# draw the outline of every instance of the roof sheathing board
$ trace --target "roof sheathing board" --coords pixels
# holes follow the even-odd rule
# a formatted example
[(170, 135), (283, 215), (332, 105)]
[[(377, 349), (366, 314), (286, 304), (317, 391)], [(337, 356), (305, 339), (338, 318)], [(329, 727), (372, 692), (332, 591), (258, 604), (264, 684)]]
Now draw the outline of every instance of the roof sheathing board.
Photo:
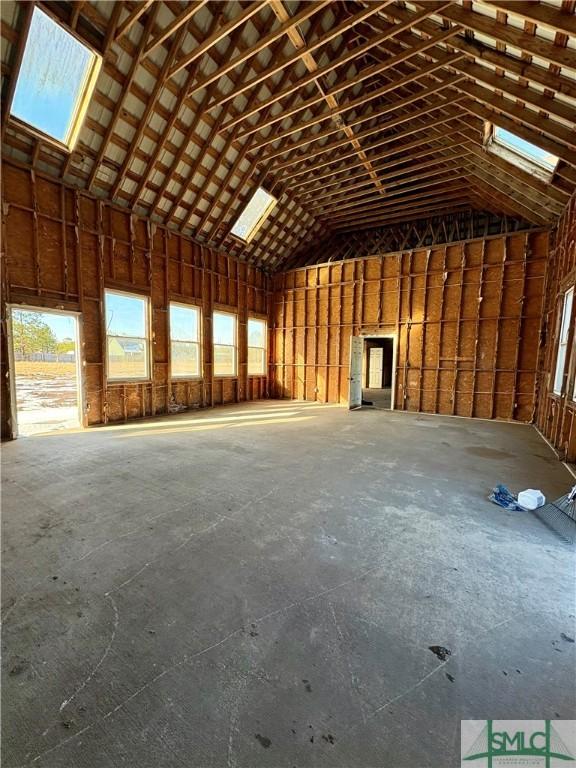
[[(353, 170), (335, 175), (344, 189), (370, 177), (343, 131), (316, 138), (333, 127), (328, 103), (321, 100), (241, 140), (234, 139), (262, 122), (265, 113), (261, 111), (226, 132), (214, 130), (295, 80), (309, 76), (302, 58), (217, 109), (205, 110), (218, 99), (235, 92), (241, 71), (246, 82), (279, 60), (294, 56), (294, 43), (285, 35), (207, 87), (194, 92), (188, 106), (180, 106), (189, 72), (182, 70), (166, 82), (142, 132), (139, 128), (149, 94), (155, 87), (158, 70), (163, 66), (172, 37), (156, 48), (137, 70), (131, 89), (123, 87), (149, 15), (147, 11), (113, 49), (99, 80), (97, 97), (91, 104), (78, 146), (83, 149), (68, 162), (66, 154), (35, 139), (21, 129), (8, 128), (7, 155), (23, 157), (27, 144), (42, 169), (57, 175), (66, 167), (66, 180), (82, 185), (90, 175), (115, 105), (122, 102), (115, 126), (95, 176), (94, 193), (109, 196), (126, 158), (130, 160), (116, 189), (116, 201), (124, 205), (155, 205), (161, 220), (169, 211), (173, 218), (169, 225), (180, 227), (187, 221), (185, 232), (229, 249), (238, 248), (226, 235), (257, 183), (282, 191), (279, 209), (242, 253), (260, 263), (270, 262), (319, 230), (319, 223), (300, 206), (301, 191), (291, 197), (290, 171), (308, 165), (313, 178), (316, 161), (305, 163), (311, 153), (340, 141), (337, 149), (319, 156), (318, 162), (333, 161), (332, 169), (354, 166)], [(376, 111), (451, 74), (442, 68), (430, 76), (389, 91), (382, 96), (342, 112), (342, 119), (368, 118), (352, 129), (355, 135), (369, 128), (382, 128), (361, 142), (371, 158), (394, 145), (390, 142), (373, 150), (370, 146), (382, 137), (409, 143), (416, 135), (402, 136), (413, 124), (410, 120), (392, 128), (387, 125), (397, 114), (410, 115), (425, 102), (418, 102), (380, 118)], [(195, 61), (193, 85), (248, 49), (281, 24), (267, 6)], [(218, 14), (223, 13), (218, 29), (249, 5), (209, 2), (190, 21), (179, 57), (201, 45)], [(299, 27), (308, 44), (366, 7), (351, 1), (345, 5), (331, 4)], [(337, 93), (338, 105), (342, 105), (415, 69), (413, 63), (433, 61), (427, 51), (383, 73), (381, 78), (371, 78)], [(509, 45), (496, 45), (494, 38), (474, 32), (470, 37), (494, 51), (504, 51), (541, 68), (544, 73), (560, 71), (568, 83), (576, 80), (575, 70), (553, 67), (542, 57), (529, 56)], [(320, 93), (313, 81), (303, 88), (275, 102), (267, 115), (275, 117)], [(325, 90), (352, 77), (369, 64), (367, 56), (333, 70), (321, 80)], [(16, 3), (9, 0), (2, 4), (3, 27), (3, 63), (8, 66), (12, 47), (9, 29), (16, 28)], [(323, 67), (347, 49), (341, 34), (312, 53), (318, 65)], [(505, 92), (506, 82), (525, 84), (513, 71), (501, 79), (506, 104), (521, 106), (527, 116), (538, 116), (539, 108)], [(156, 22), (151, 38), (172, 22), (180, 12), (175, 4), (156, 3)], [(406, 50), (409, 38), (424, 40), (428, 35), (414, 27), (383, 44), (381, 50)], [(100, 32), (112, 12), (112, 4), (98, 1), (86, 4), (86, 19), (101, 17)], [(473, 127), (479, 145), (481, 120), (461, 112), (454, 124)], [(557, 43), (554, 30), (536, 24), (536, 36), (550, 45)], [(472, 11), (486, 18), (496, 18), (496, 8), (475, 2)], [(497, 192), (513, 207), (522, 194), (499, 186)], [(286, 130), (291, 133), (254, 152), (249, 147)], [(550, 96), (550, 88), (528, 81), (534, 97)], [(397, 2), (394, 6), (414, 14), (420, 12), (423, 4)], [(491, 73), (498, 72), (497, 64), (476, 57), (476, 65)], [(440, 32), (448, 25), (438, 13), (426, 19)], [(353, 28), (343, 35), (356, 45), (367, 38)], [(508, 27), (524, 32), (523, 20), (508, 13)], [(574, 108), (576, 99), (562, 93), (556, 99), (566, 108)], [(572, 127), (570, 119), (552, 115), (549, 125)], [(283, 5), (292, 16), (305, 5), (292, 1)], [(314, 119), (317, 114), (324, 118), (303, 131), (297, 125)], [(449, 99), (444, 108), (415, 122), (441, 117), (449, 106)], [(544, 209), (551, 203), (537, 190), (534, 195)], [(265, 162), (261, 161), (280, 146), (283, 155)], [(498, 85), (479, 83), (487, 92), (500, 91)], [(455, 50), (449, 40), (438, 45), (444, 52)], [(389, 25), (396, 20), (384, 10), (380, 17)], [(63, 1), (59, 6), (64, 18), (71, 4)], [(143, 187), (137, 181), (145, 169), (149, 176)], [(483, 159), (482, 170), (489, 175), (490, 159)], [(381, 172), (394, 175), (397, 164), (387, 171), (384, 160)], [(572, 178), (568, 169), (559, 190)], [(310, 143), (298, 148), (302, 136), (310, 139)], [(443, 152), (434, 142), (429, 152)], [(331, 227), (329, 216), (323, 223), (326, 232)], [(130, 146), (134, 136), (139, 135), (137, 146)], [(230, 48), (231, 38), (237, 38), (235, 49)], [(156, 157), (149, 170), (147, 157)], [(576, 41), (569, 38), (568, 47), (573, 49)], [(339, 164), (340, 154), (349, 157)], [(282, 51), (273, 56), (272, 48)]]

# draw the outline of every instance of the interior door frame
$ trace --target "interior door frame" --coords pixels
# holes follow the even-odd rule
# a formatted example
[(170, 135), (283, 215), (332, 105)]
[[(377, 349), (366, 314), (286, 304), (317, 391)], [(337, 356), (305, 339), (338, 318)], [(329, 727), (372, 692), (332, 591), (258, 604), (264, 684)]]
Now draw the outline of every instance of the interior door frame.
[[(387, 338), (392, 339), (392, 370), (391, 393), (391, 405), (390, 410), (395, 410), (396, 380), (397, 347), (397, 333), (377, 333), (371, 332), (369, 333), (362, 333), (358, 335), (365, 340), (374, 339), (380, 339)], [(364, 344), (364, 358), (366, 355), (366, 347)]]
[[(364, 341), (360, 335), (351, 335), (350, 340), (350, 355), (348, 377), (349, 384), (348, 389), (348, 406), (349, 410), (356, 410), (362, 408), (362, 388), (364, 353)], [(355, 356), (354, 351), (354, 346), (356, 341), (361, 342), (360, 355), (359, 372), (358, 376), (359, 380), (359, 397), (357, 403), (353, 397), (353, 387), (355, 382), (354, 369)]]
[(79, 426), (84, 427), (84, 413), (83, 409), (84, 395), (84, 380), (82, 374), (81, 345), (82, 334), (81, 329), (82, 315), (79, 311), (55, 309), (43, 306), (18, 303), (7, 303), (6, 308), (6, 321), (9, 369), (10, 399), (11, 431), (13, 440), (18, 437), (18, 421), (16, 391), (16, 378), (12, 323), (12, 311), (17, 310), (69, 316), (73, 316), (76, 320), (75, 329), (75, 357), (77, 388), (77, 397), (78, 419)]

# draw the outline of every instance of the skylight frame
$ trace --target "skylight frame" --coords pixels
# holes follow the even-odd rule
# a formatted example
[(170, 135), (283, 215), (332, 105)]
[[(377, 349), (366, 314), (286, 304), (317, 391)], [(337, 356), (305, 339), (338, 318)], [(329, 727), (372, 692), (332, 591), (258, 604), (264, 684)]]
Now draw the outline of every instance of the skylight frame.
[[(73, 152), (88, 110), (103, 63), (103, 56), (75, 32), (67, 27), (56, 17), (45, 9), (35, 5), (32, 14), (31, 22), (28, 26), (22, 57), (19, 62), (13, 96), (10, 106), (9, 120), (22, 129), (67, 152)], [(85, 49), (90, 57), (90, 61), (83, 74), (75, 98), (64, 140), (52, 135), (13, 113), (14, 99), (16, 95), (27, 48), (29, 44), (33, 18), (34, 14), (40, 14), (47, 18), (51, 23), (58, 26)]]
[(554, 164), (545, 162), (540, 158), (532, 155), (527, 151), (515, 146), (504, 137), (499, 134), (503, 131), (530, 145), (543, 152), (541, 148), (508, 130), (488, 121), (485, 124), (485, 139), (484, 143), (487, 150), (519, 168), (548, 182), (553, 178), (559, 163), (559, 158), (551, 153), (546, 153), (555, 158)]
[[(246, 245), (252, 241), (270, 215), (272, 211), (278, 204), (278, 199), (262, 186), (258, 186), (251, 195), (250, 199), (244, 207), (242, 211), (235, 221), (229, 233), (231, 237)], [(238, 226), (242, 219), (247, 213), (255, 198), (261, 192), (265, 193), (269, 198), (267, 203), (262, 209), (257, 219), (248, 232), (247, 236), (244, 237), (234, 232), (234, 229)]]

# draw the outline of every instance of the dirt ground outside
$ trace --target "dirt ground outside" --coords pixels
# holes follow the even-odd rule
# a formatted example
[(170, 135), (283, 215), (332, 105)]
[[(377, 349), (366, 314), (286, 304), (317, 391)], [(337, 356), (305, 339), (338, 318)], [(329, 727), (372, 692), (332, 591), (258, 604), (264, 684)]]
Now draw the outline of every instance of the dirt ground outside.
[(62, 429), (78, 426), (79, 422), (78, 399), (78, 384), (76, 374), (76, 365), (72, 363), (40, 361), (15, 361), (18, 430), (20, 434), (28, 435), (49, 430)]

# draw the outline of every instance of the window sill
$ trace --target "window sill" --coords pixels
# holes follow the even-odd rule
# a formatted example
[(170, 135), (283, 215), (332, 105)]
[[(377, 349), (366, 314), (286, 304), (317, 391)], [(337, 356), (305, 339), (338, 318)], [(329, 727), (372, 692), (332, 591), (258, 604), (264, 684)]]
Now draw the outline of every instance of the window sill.
[(113, 379), (107, 378), (107, 386), (121, 385), (132, 384), (152, 384), (153, 382), (151, 378), (141, 378), (119, 379)]

